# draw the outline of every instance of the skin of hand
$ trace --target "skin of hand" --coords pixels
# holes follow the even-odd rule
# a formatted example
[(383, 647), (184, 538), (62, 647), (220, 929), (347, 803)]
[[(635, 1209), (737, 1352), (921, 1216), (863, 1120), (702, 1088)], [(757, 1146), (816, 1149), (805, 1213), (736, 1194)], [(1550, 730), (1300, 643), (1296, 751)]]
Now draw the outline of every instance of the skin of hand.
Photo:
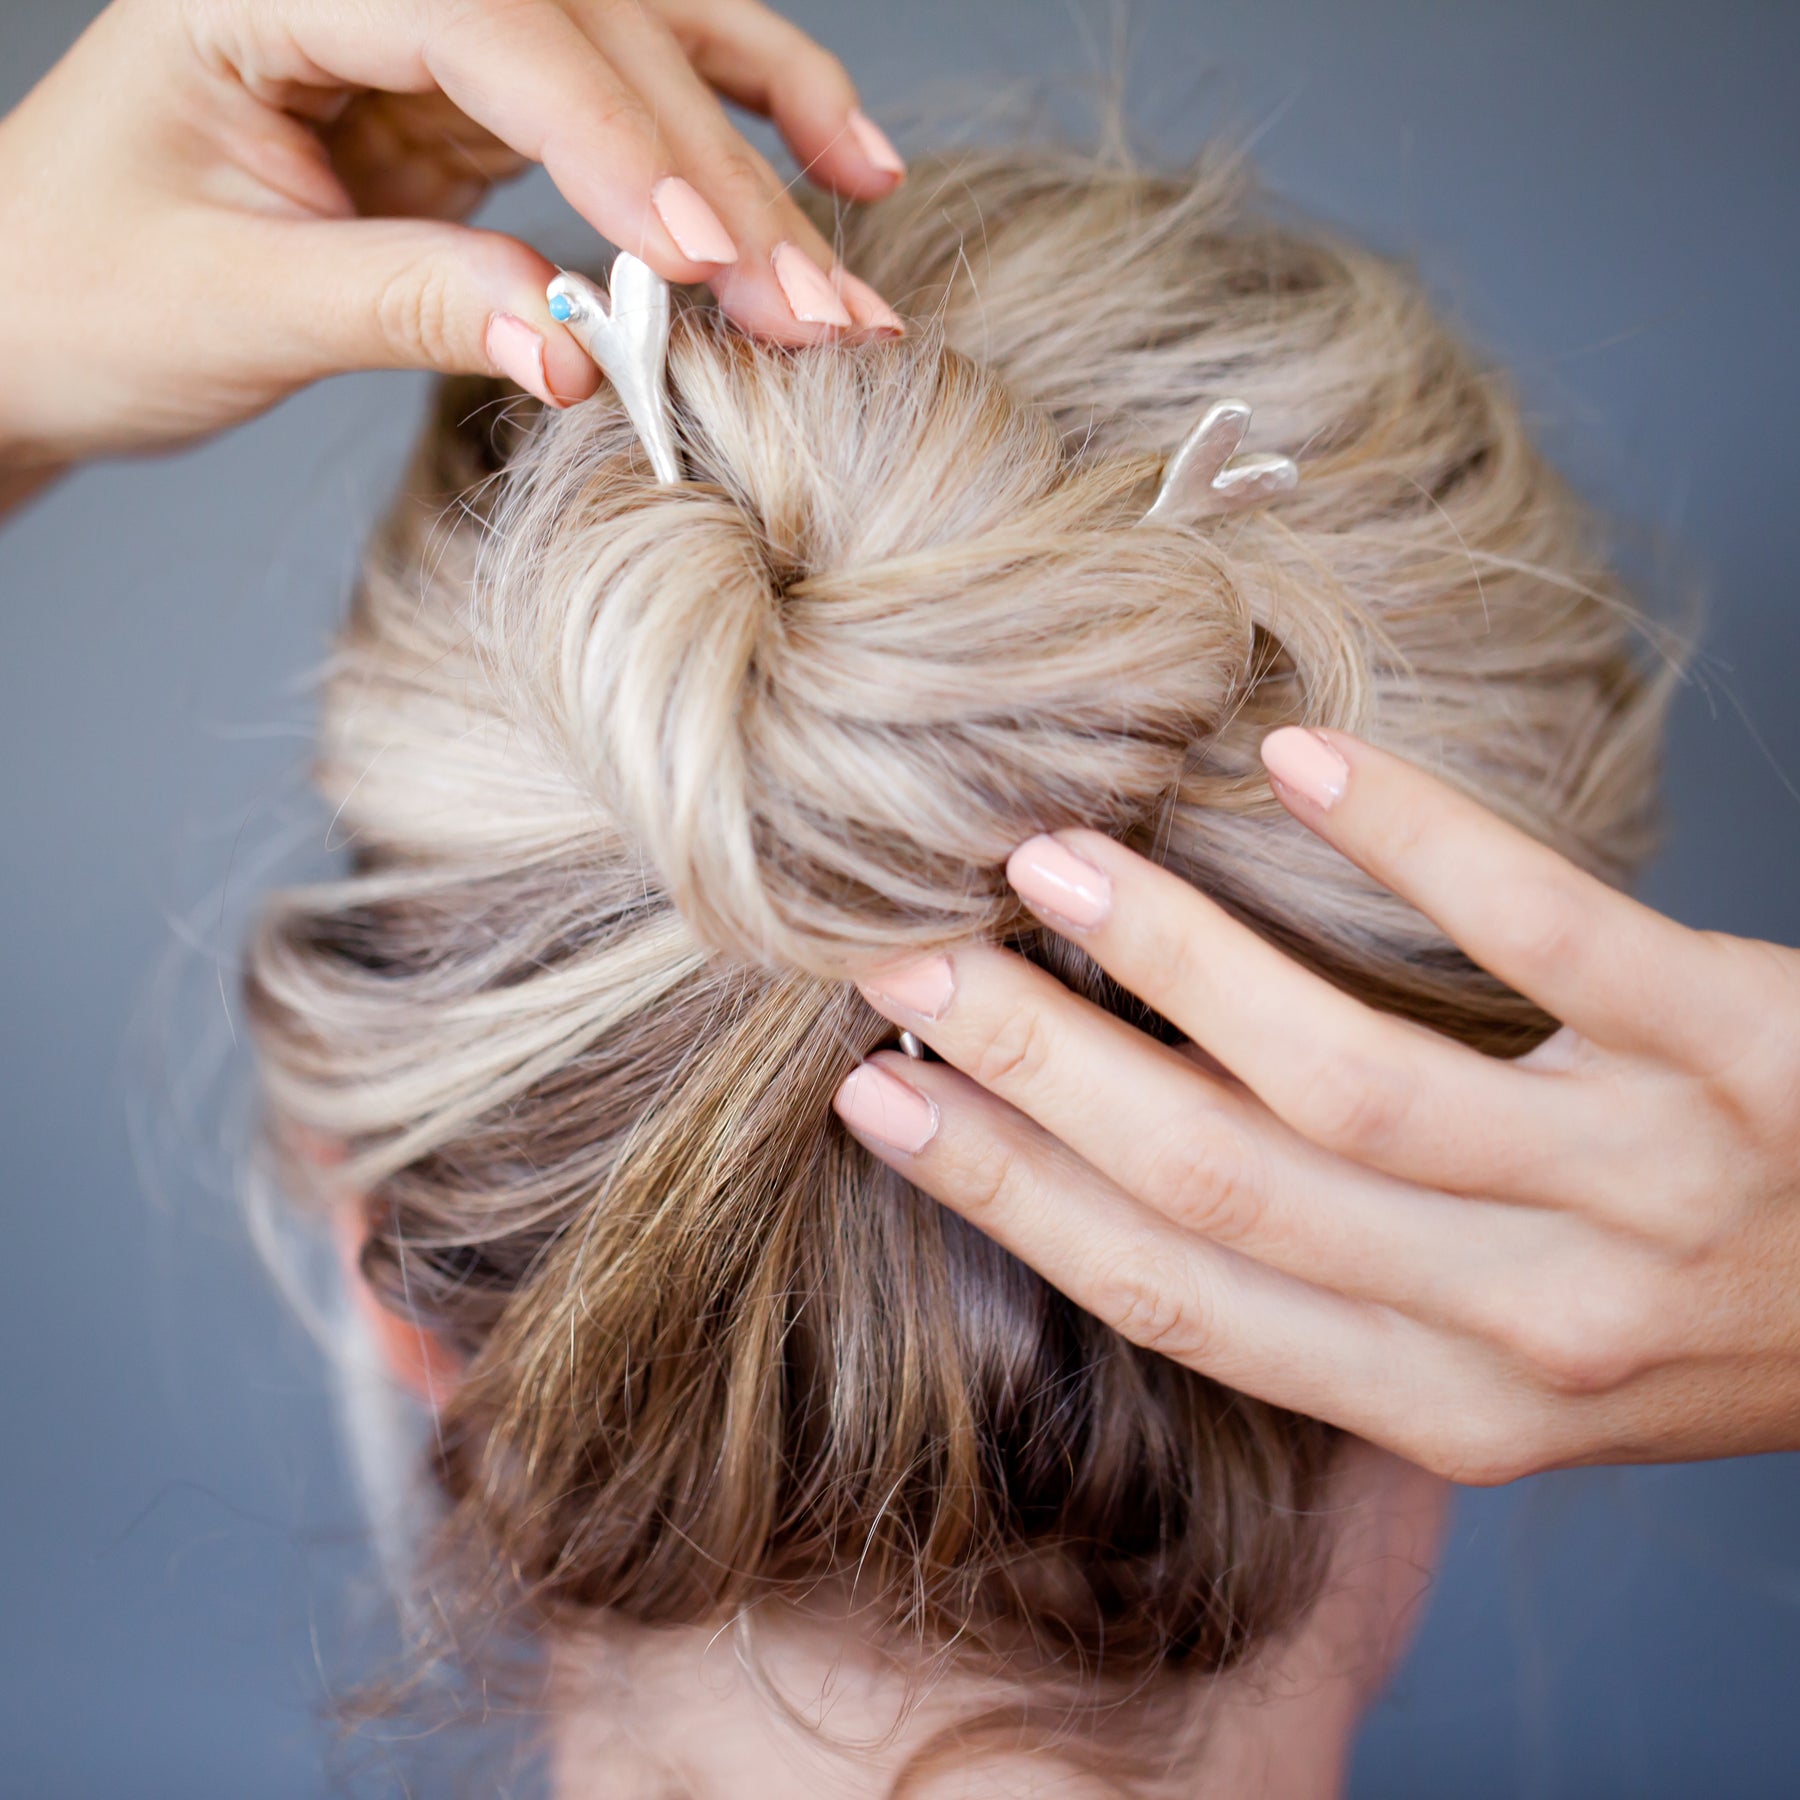
[(1429, 917), (1473, 959), (1563, 1023), (1555, 1035), (1516, 1062), (1491, 1058), (1359, 1002), (1288, 958), (1197, 890), (1096, 832), (1032, 838), (1010, 858), (1008, 877), (1028, 906), (1190, 1040), (1170, 1049), (1075, 996), (1022, 957), (985, 945), (874, 973), (862, 986), (872, 1006), (928, 1044), (941, 1063), (881, 1051), (848, 1077), (835, 1100), (840, 1117), (871, 1151), (991, 1235), (1124, 1335), (1250, 1394), (1329, 1421), (1455, 1481), (1492, 1485), (1558, 1465), (1690, 1459), (1800, 1448), (1800, 951), (1688, 929), (1621, 895), (1422, 771), (1347, 734), (1285, 728), (1263, 744), (1275, 790), (1292, 815)]
[(594, 393), (599, 374), (546, 307), (554, 266), (519, 240), (459, 224), (493, 184), (541, 161), (572, 206), (601, 234), (675, 282), (708, 282), (743, 328), (795, 344), (902, 327), (877, 294), (843, 270), (772, 169), (728, 120), (721, 96), (771, 116), (810, 177), (853, 199), (876, 199), (903, 180), (903, 167), (835, 58), (755, 0), (115, 0), (0, 127), (0, 338), (9, 370), (0, 390), (0, 488), (19, 498), (49, 469), (98, 454), (161, 448), (216, 432), (326, 374), (383, 366), (503, 374), (555, 405)]

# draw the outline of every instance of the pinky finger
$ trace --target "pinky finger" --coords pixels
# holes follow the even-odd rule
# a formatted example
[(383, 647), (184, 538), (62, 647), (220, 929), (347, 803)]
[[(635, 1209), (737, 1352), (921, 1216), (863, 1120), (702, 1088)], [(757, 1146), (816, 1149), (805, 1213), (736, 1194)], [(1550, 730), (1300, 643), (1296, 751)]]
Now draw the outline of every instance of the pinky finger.
[(873, 1154), (1018, 1256), (1068, 1297), (1130, 1340), (1256, 1398), (1337, 1425), (1452, 1479), (1482, 1483), (1509, 1480), (1535, 1466), (1516, 1419), (1501, 1419), (1494, 1397), (1506, 1374), (1490, 1353), (1390, 1311), (1315, 1288), (1178, 1227), (1113, 1186), (1038, 1126), (944, 1064), (920, 1063), (888, 1051), (853, 1070), (833, 1102), (842, 1121)]

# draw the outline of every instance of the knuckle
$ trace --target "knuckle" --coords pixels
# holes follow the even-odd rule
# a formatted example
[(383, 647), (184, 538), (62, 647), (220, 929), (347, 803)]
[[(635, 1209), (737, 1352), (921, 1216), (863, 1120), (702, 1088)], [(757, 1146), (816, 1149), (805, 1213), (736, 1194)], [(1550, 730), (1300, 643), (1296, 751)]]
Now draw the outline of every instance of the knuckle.
[(1592, 1217), (1652, 1248), (1656, 1256), (1684, 1267), (1704, 1262), (1738, 1221), (1735, 1184), (1720, 1178), (1738, 1148), (1707, 1095), (1688, 1079), (1613, 1071), (1587, 1076), (1596, 1114), (1607, 1120), (1590, 1138), (1585, 1204)]
[(1234, 1243), (1254, 1232), (1264, 1212), (1264, 1193), (1259, 1161), (1237, 1126), (1216, 1117), (1198, 1119), (1184, 1118), (1165, 1129), (1146, 1158), (1140, 1197), (1176, 1222), (1204, 1236)]
[(855, 85), (847, 67), (840, 58), (808, 36), (796, 26), (791, 28), (794, 37), (784, 45), (784, 63), (781, 85), (796, 88), (806, 88), (816, 93), (834, 90), (844, 97), (855, 98)]
[(1141, 983), (1154, 983), (1156, 990), (1174, 997), (1209, 992), (1216, 978), (1212, 960), (1217, 954), (1198, 931), (1183, 929), (1162, 904), (1146, 906), (1131, 931), (1118, 933), (1114, 952), (1126, 985), (1135, 989)]
[(981, 1086), (1004, 1096), (1034, 1086), (1046, 1067), (1052, 1050), (1050, 1031), (1042, 1015), (1026, 1002), (1007, 1011), (981, 1044), (969, 1072)]
[(1093, 1287), (1093, 1311), (1126, 1339), (1150, 1351), (1196, 1366), (1205, 1360), (1210, 1340), (1196, 1296), (1177, 1287), (1166, 1268), (1133, 1251), (1116, 1256), (1099, 1269)]
[(809, 79), (820, 86), (829, 86), (852, 98), (856, 95), (855, 82), (846, 64), (836, 55), (808, 38), (809, 64), (807, 72)]
[(597, 95), (593, 103), (593, 120), (600, 131), (609, 136), (632, 140), (644, 145), (655, 145), (661, 137), (658, 122), (652, 111), (632, 91), (609, 89)]
[(731, 51), (732, 43), (719, 18), (704, 7), (684, 4), (664, 4), (661, 10), (661, 20), (688, 60), (703, 74), (716, 67)]
[[(660, 141), (661, 131), (657, 112), (649, 101), (607, 62), (604, 67), (583, 68), (578, 77), (584, 126), (605, 136), (648, 146)], [(604, 31), (604, 25), (596, 22), (590, 13), (583, 22), (587, 36)], [(640, 26), (641, 19), (633, 17), (634, 30)]]
[(954, 1172), (953, 1183), (958, 1209), (976, 1223), (992, 1220), (1006, 1212), (1028, 1178), (1017, 1147), (1005, 1139), (983, 1139), (967, 1153), (961, 1167)]
[[(1704, 1263), (1738, 1222), (1738, 1210), (1728, 1185), (1717, 1178), (1719, 1169), (1729, 1163), (1729, 1150), (1708, 1144), (1706, 1149), (1724, 1152), (1697, 1160), (1699, 1167), (1680, 1167), (1647, 1180), (1620, 1210), (1635, 1228), (1681, 1264), (1689, 1267)], [(1697, 1143), (1705, 1140), (1696, 1132)]]
[(1666, 1308), (1658, 1286), (1614, 1271), (1589, 1271), (1537, 1287), (1513, 1318), (1506, 1335), (1508, 1347), (1523, 1359), (1539, 1381), (1557, 1393), (1580, 1395), (1611, 1391), (1644, 1369), (1654, 1357)]
[(1532, 971), (1554, 971), (1566, 973), (1585, 949), (1586, 911), (1576, 896), (1558, 882), (1541, 878), (1522, 883), (1509, 899), (1504, 918), (1497, 927), (1502, 952), (1509, 966)]
[(1800, 1036), (1791, 1023), (1800, 1002), (1800, 982), (1792, 979), (1800, 963), (1793, 953), (1769, 945), (1736, 943), (1726, 952), (1736, 965), (1730, 986), (1756, 998), (1746, 1005), (1725, 1007), (1716, 1037), (1719, 1052), (1705, 1072), (1705, 1090), (1713, 1118), (1741, 1141), (1790, 1152), (1800, 1145), (1800, 1113), (1793, 1101), (1800, 1088)]
[[(1784, 1029), (1769, 1025), (1764, 1041), (1719, 1081), (1721, 1108), (1742, 1139), (1791, 1151), (1800, 1143), (1800, 1110), (1794, 1102), (1800, 1093), (1800, 1035), (1789, 1025)], [(1794, 1014), (1784, 1006), (1781, 1010), (1791, 1019)], [(1800, 1008), (1800, 995), (1795, 995), (1793, 1004)]]
[(709, 152), (706, 163), (707, 184), (716, 192), (765, 202), (773, 197), (779, 186), (770, 167), (734, 134), (719, 143)]
[(1301, 1129), (1323, 1147), (1357, 1159), (1375, 1155), (1391, 1144), (1411, 1112), (1417, 1084), (1410, 1071), (1380, 1057), (1361, 1052), (1342, 1051), (1320, 1059), (1302, 1086)]
[(397, 269), (384, 281), (377, 299), (377, 320), (382, 336), (400, 359), (410, 362), (418, 358), (440, 369), (452, 365), (457, 339), (454, 291), (449, 272), (438, 262), (419, 259)]
[(1496, 1419), (1464, 1419), (1433, 1432), (1410, 1454), (1410, 1458), (1445, 1480), (1467, 1487), (1501, 1487), (1538, 1471), (1544, 1464), (1530, 1435), (1508, 1420)]
[(1434, 796), (1413, 796), (1406, 804), (1393, 806), (1365, 823), (1369, 851), (1376, 866), (1391, 873), (1417, 866), (1428, 847), (1432, 846), (1444, 829), (1443, 804)]

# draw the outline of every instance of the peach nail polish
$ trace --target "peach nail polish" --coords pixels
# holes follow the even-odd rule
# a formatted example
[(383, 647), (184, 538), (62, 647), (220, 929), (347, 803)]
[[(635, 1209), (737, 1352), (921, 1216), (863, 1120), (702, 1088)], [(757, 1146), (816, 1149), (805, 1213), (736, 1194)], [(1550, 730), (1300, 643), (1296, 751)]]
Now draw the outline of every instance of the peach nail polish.
[(849, 327), (853, 321), (827, 276), (799, 246), (785, 241), (772, 253), (772, 266), (791, 310), (799, 322)]
[(652, 204), (683, 255), (694, 261), (727, 265), (738, 260), (738, 247), (713, 209), (689, 183), (677, 176), (667, 176), (657, 183), (651, 193)]
[(545, 403), (560, 410), (565, 405), (550, 391), (545, 364), (545, 341), (542, 335), (514, 315), (496, 312), (490, 319), (485, 338), (486, 354), (497, 371)]
[(1268, 773), (1284, 787), (1326, 810), (1344, 796), (1349, 776), (1348, 763), (1326, 739), (1304, 727), (1283, 727), (1267, 735), (1261, 743), (1261, 756)]
[(875, 972), (860, 984), (866, 992), (895, 1007), (927, 1020), (937, 1020), (943, 1016), (954, 996), (955, 986), (953, 967), (948, 956), (936, 955), (917, 962)]
[(1104, 872), (1078, 856), (1054, 837), (1041, 835), (1028, 840), (1013, 852), (1007, 864), (1007, 878), (1016, 891), (1035, 909), (1083, 930), (1101, 924), (1110, 912), (1112, 896), (1111, 882)]
[(849, 271), (840, 268), (835, 275), (841, 296), (859, 327), (893, 337), (905, 335), (904, 321), (873, 288)]
[(886, 134), (859, 108), (851, 113), (848, 122), (848, 131), (867, 162), (883, 173), (905, 176), (906, 164)]
[(926, 1096), (879, 1065), (866, 1062), (850, 1073), (838, 1090), (833, 1103), (840, 1116), (851, 1128), (893, 1149), (912, 1155), (924, 1149), (938, 1130), (938, 1108)]

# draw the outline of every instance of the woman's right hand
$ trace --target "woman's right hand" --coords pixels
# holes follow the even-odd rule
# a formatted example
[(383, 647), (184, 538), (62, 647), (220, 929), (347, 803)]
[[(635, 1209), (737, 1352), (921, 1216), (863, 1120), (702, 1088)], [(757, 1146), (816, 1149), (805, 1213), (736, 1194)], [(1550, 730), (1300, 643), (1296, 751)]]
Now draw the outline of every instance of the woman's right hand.
[(339, 371), (388, 366), (505, 374), (555, 405), (593, 393), (597, 371), (546, 308), (552, 265), (521, 241), (459, 224), (491, 185), (539, 161), (594, 229), (674, 282), (708, 281), (739, 326), (789, 342), (810, 342), (844, 329), (899, 329), (880, 298), (843, 271), (772, 169), (726, 118), (719, 95), (771, 115), (808, 174), (851, 198), (878, 198), (902, 180), (900, 160), (858, 109), (855, 89), (836, 59), (755, 0), (116, 0), (0, 127), (0, 349), (0, 485), (94, 454), (156, 448), (203, 436), (260, 411), (304, 383)]
[(1008, 876), (1033, 911), (1189, 1040), (1175, 1050), (1083, 1000), (1017, 954), (981, 944), (869, 979), (870, 1003), (945, 1059), (922, 1063), (885, 1051), (847, 1078), (836, 1104), (870, 1151), (995, 1237), (1120, 1333), (1244, 1391), (1329, 1421), (1451, 1479), (1491, 1483), (1562, 1465), (1715, 1457), (1800, 1448), (1800, 950), (1689, 930), (1607, 887), (1437, 778), (1347, 734), (1285, 727), (1263, 743), (1275, 791), (1296, 818), (1433, 921), (1475, 961), (1564, 1024), (1526, 1057), (1501, 1062), (1351, 997), (1174, 875), (1093, 831), (1035, 838), (1014, 853)]

